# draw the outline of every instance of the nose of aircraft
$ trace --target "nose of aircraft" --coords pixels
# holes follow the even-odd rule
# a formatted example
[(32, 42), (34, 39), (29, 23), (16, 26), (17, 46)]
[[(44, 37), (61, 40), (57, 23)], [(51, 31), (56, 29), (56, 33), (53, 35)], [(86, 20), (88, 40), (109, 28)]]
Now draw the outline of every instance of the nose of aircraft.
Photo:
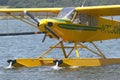
[(38, 27), (41, 32), (45, 32), (45, 26), (47, 25), (47, 21), (43, 19), (43, 20), (40, 21)]
[(52, 29), (55, 27), (53, 22), (55, 22), (51, 19), (44, 19), (40, 21), (39, 28), (40, 31), (46, 33), (46, 35), (50, 36), (52, 39), (53, 37), (59, 39), (59, 37), (55, 31)]
[(38, 26), (40, 31), (43, 32), (47, 31), (46, 30), (46, 27), (53, 28), (54, 27), (53, 20), (51, 19), (42, 19), (41, 21), (40, 19), (39, 25), (40, 26)]
[[(23, 12), (27, 15), (37, 23), (38, 28), (41, 32), (45, 33), (45, 38), (47, 34), (48, 36), (53, 37), (57, 37), (55, 38), (59, 39), (59, 36), (53, 31), (55, 30), (52, 30), (54, 20), (52, 19), (45, 19), (39, 20), (39, 19), (28, 12), (26, 11)], [(44, 39), (43, 40), (44, 42)]]

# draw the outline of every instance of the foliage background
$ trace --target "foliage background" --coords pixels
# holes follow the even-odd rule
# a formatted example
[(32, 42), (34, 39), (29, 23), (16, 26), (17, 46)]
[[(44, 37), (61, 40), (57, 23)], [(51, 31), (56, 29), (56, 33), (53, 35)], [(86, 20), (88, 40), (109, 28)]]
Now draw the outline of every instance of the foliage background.
[[(84, 0), (0, 0), (0, 6), (6, 6), (19, 8), (22, 7), (67, 7), (71, 6), (74, 7), (81, 6)], [(120, 4), (120, 0), (87, 0), (84, 6), (90, 6), (95, 5), (93, 6), (98, 5), (107, 5), (116, 4)]]

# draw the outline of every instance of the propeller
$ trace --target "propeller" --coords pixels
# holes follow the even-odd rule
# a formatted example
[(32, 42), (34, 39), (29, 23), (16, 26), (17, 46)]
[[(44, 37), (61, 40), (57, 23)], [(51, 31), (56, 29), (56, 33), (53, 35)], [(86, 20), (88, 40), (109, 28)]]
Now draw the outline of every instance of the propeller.
[[(23, 12), (36, 22), (39, 27), (40, 20), (39, 19), (28, 12), (26, 11)], [(44, 38), (43, 36), (42, 42), (44, 42), (46, 38), (46, 32)]]
[(42, 40), (42, 42), (44, 42), (47, 36), (46, 34), (45, 34)]
[[(40, 20), (39, 19), (28, 12), (26, 11), (23, 12), (27, 15), (36, 22), (37, 22), (38, 26), (40, 22)], [(58, 39), (59, 39), (59, 37), (49, 26), (45, 26), (45, 29), (49, 31), (51, 33)], [(42, 42), (46, 41), (45, 40), (47, 35), (46, 36), (46, 32), (44, 32), (45, 34), (44, 38), (43, 36)], [(52, 25), (50, 24), (49, 22), (50, 26)]]
[[(58, 39), (59, 39), (59, 37), (52, 29), (47, 26), (45, 26), (45, 29), (49, 31), (51, 33)], [(42, 40), (42, 42), (44, 42), (46, 38), (47, 35), (45, 34)], [(45, 33), (46, 33), (46, 32), (45, 31)]]
[(51, 33), (58, 39), (59, 39), (59, 37), (52, 29), (47, 26), (45, 26), (45, 29), (49, 31)]
[(36, 22), (37, 22), (38, 25), (40, 22), (40, 20), (39, 19), (28, 12), (26, 11), (23, 12)]

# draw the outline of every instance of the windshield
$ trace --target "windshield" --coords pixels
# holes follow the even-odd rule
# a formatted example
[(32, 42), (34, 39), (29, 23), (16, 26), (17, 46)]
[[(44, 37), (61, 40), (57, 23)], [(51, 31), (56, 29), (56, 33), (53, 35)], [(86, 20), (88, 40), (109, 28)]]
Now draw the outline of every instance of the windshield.
[(75, 12), (75, 8), (73, 7), (69, 7), (67, 8), (63, 8), (59, 14), (58, 14), (57, 18), (61, 18), (64, 19), (64, 18), (72, 20), (70, 19), (72, 19)]

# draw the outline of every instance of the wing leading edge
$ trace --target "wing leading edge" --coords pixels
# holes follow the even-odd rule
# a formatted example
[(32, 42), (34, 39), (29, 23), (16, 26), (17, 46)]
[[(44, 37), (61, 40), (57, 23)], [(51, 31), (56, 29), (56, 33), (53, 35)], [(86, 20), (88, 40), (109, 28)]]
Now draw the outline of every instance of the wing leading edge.
[(53, 15), (57, 15), (61, 10), (63, 8), (9, 8), (3, 9), (5, 8), (1, 9), (0, 10), (0, 16), (6, 16), (6, 14), (11, 14), (15, 16), (19, 16), (24, 15), (24, 11), (27, 11), (37, 16), (44, 16), (49, 15), (49, 16)]
[[(95, 6), (81, 7), (76, 7), (75, 10), (79, 13), (87, 14), (95, 16), (113, 16), (120, 15), (120, 11), (119, 13), (120, 9), (120, 5), (106, 5), (102, 6)], [(0, 16), (4, 16), (3, 12), (4, 13), (23, 13), (26, 9), (28, 12), (37, 13), (41, 12), (42, 13), (43, 11), (43, 15), (45, 13), (50, 13), (57, 14), (63, 9), (61, 8), (7, 8), (5, 9), (0, 9)]]

